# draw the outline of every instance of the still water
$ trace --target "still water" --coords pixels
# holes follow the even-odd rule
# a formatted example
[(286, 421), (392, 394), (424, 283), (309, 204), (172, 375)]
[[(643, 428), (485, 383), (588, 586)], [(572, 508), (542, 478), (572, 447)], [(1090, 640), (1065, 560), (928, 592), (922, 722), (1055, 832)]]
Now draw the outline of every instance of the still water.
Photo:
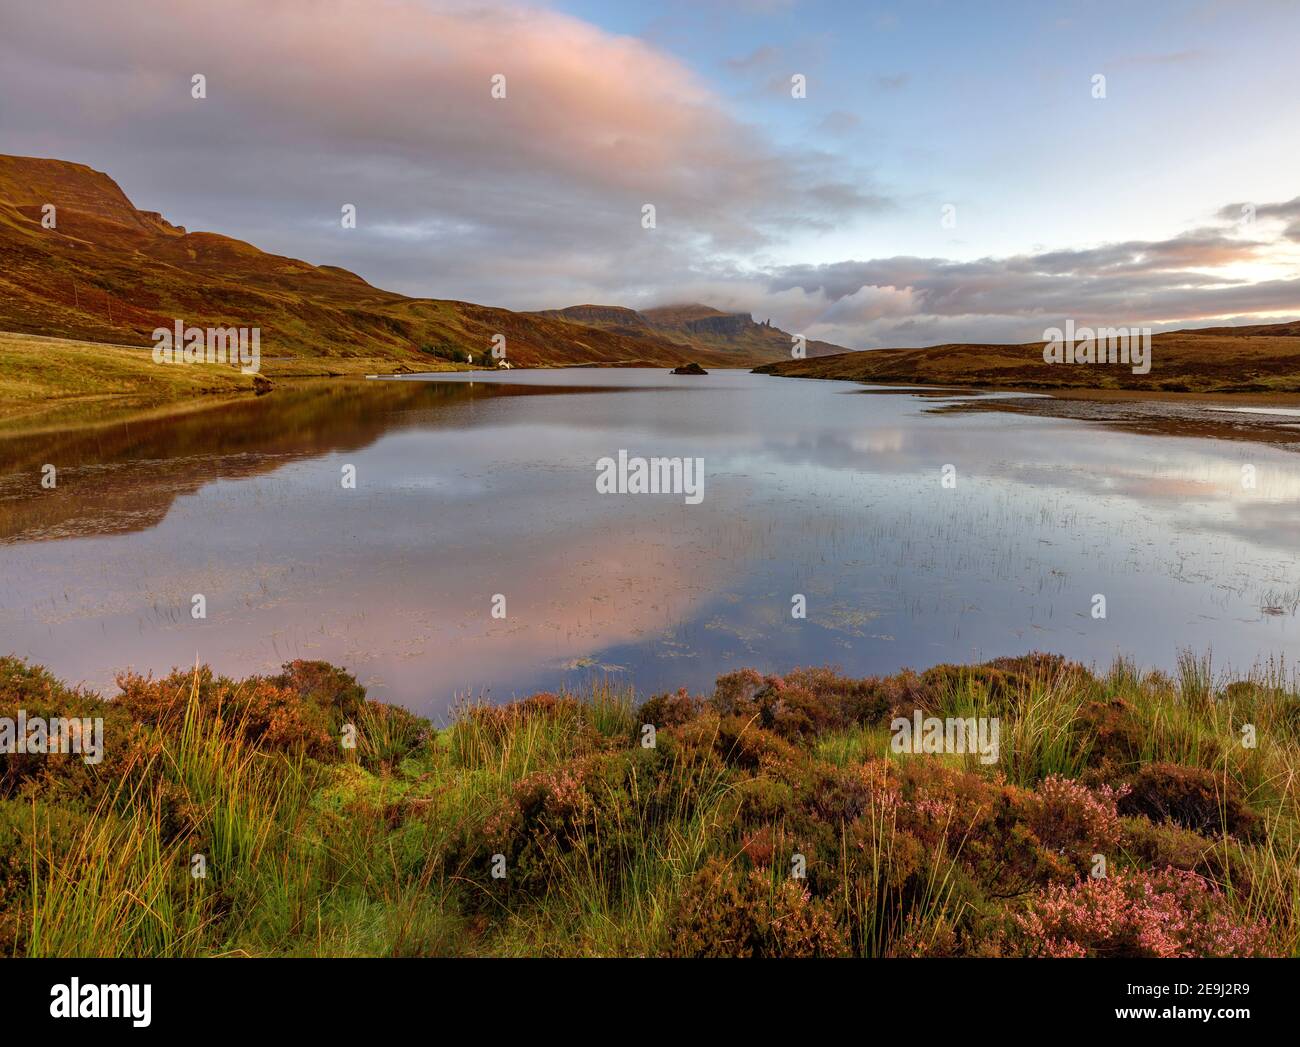
[[(119, 669), (161, 673), (200, 659), (233, 676), (273, 670), (291, 658), (322, 658), (352, 669), (375, 697), (438, 716), (460, 695), (500, 700), (601, 675), (630, 681), (643, 695), (684, 686), (699, 692), (730, 668), (834, 664), (855, 676), (1046, 649), (1104, 667), (1120, 652), (1146, 667), (1172, 667), (1179, 648), (1213, 649), (1216, 667), (1241, 669), (1297, 650), (1300, 595), (1300, 456), (1269, 445), (1117, 432), (1091, 423), (990, 412), (934, 414), (935, 397), (723, 371), (699, 378), (656, 371), (591, 369), (322, 383), (182, 416), (0, 441), (0, 649), (49, 666), (60, 678), (109, 691)], [(619, 454), (704, 459), (704, 496), (597, 493), (597, 460)], [(58, 488), (41, 489), (42, 464), (57, 466)], [(203, 594), (207, 618), (192, 618), (193, 596)], [(796, 594), (806, 598), (806, 619), (791, 616)], [(343, 487), (344, 466), (355, 466), (356, 489)], [(1095, 595), (1105, 596), (1105, 619), (1094, 617)], [(504, 597), (505, 618), (492, 617), (495, 597)], [(1243, 485), (1243, 466), (1253, 466), (1254, 488)]]

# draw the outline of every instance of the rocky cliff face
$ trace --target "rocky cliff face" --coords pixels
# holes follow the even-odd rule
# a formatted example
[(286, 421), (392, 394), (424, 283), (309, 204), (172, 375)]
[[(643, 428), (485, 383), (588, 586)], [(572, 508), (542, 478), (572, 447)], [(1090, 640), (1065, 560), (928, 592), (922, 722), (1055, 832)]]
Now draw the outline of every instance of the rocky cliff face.
[(732, 313), (689, 320), (685, 325), (687, 330), (702, 335), (727, 338), (737, 337), (748, 332), (750, 328), (761, 327), (754, 322), (751, 315), (746, 313)]

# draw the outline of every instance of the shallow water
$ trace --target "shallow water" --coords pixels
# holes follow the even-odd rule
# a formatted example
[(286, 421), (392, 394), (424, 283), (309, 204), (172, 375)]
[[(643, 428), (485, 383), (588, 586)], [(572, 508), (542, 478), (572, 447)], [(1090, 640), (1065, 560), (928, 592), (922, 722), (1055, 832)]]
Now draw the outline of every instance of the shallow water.
[[(1216, 666), (1242, 669), (1295, 649), (1300, 588), (1300, 457), (1270, 445), (1125, 433), (1074, 420), (991, 413), (934, 414), (935, 398), (906, 392), (864, 396), (860, 386), (722, 372), (691, 378), (644, 370), (559, 370), (320, 384), (181, 417), (0, 443), (0, 649), (46, 664), (60, 677), (108, 690), (118, 669), (162, 672), (201, 659), (232, 675), (271, 670), (290, 658), (323, 658), (353, 669), (376, 697), (437, 715), (459, 694), (507, 698), (604, 674), (633, 682), (642, 694), (682, 686), (701, 691), (729, 668), (835, 664), (856, 675), (1044, 649), (1105, 667), (1121, 651), (1145, 666), (1171, 668), (1180, 647), (1213, 648)], [(597, 494), (597, 460), (623, 448), (632, 455), (704, 458), (704, 500), (689, 506), (681, 494)], [(57, 465), (58, 489), (40, 489), (41, 464)], [(191, 618), (193, 594), (206, 597), (207, 619)], [(806, 597), (807, 619), (791, 617), (793, 595)], [(356, 490), (342, 488), (343, 466), (356, 466)], [(1094, 593), (1106, 596), (1106, 619), (1092, 617)], [(505, 620), (491, 617), (494, 595), (505, 596)], [(956, 466), (956, 487), (941, 486), (944, 465)], [(1255, 488), (1242, 488), (1242, 465), (1254, 466)]]

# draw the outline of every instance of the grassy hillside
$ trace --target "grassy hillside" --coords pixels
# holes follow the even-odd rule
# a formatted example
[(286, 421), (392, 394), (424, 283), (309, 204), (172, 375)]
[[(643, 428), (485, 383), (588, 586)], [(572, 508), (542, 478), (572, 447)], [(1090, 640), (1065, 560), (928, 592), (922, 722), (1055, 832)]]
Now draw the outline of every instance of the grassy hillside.
[[(248, 243), (210, 232), (190, 232), (152, 212), (138, 211), (112, 179), (81, 164), (0, 155), (0, 330), (129, 345), (146, 345), (154, 328), (170, 326), (178, 317), (191, 325), (261, 327), (263, 357), (299, 360), (380, 358), (417, 369), (488, 358), (494, 334), (505, 334), (508, 359), (521, 366), (586, 364), (672, 366), (692, 360), (715, 366), (748, 366), (789, 355), (789, 342), (665, 336), (653, 327), (627, 332), (586, 325), (563, 316), (515, 312), (461, 302), (413, 298), (375, 288), (352, 272), (265, 253)], [(54, 205), (55, 228), (43, 227), (44, 207)]]
[[(1237, 682), (1214, 678), (1207, 660), (1184, 656), (1178, 680), (1119, 661), (1104, 678), (1054, 656), (1034, 655), (853, 681), (816, 669), (767, 678), (748, 670), (721, 677), (711, 696), (658, 695), (636, 709), (631, 695), (602, 688), (587, 696), (538, 695), (505, 707), (464, 707), (446, 729), (367, 699), (352, 677), (321, 662), (291, 662), (280, 675), (234, 682), (197, 669), (156, 680), (123, 674), (111, 702), (66, 687), (39, 668), (0, 658), (0, 716), (100, 715), (105, 721), (104, 759), (19, 754), (0, 761), (0, 955), (294, 955), (1045, 956), (1296, 955), (1300, 950), (1300, 846), (1295, 769), (1300, 758), (1300, 700), (1293, 683), (1268, 673)], [(891, 720), (925, 715), (1000, 718), (1000, 752), (991, 764), (974, 755), (892, 753)], [(1253, 725), (1256, 745), (1242, 745), (1244, 724)]]
[(150, 349), (79, 341), (0, 333), (0, 402), (13, 405), (46, 407), (59, 399), (84, 400), (128, 395), (164, 400), (187, 394), (252, 392), (254, 379), (229, 366), (211, 364), (165, 367), (153, 364)]
[(794, 377), (841, 379), (875, 383), (978, 386), (1029, 389), (1085, 389), (1181, 393), (1300, 393), (1300, 323), (1182, 331), (1152, 336), (1150, 373), (1140, 376), (1123, 364), (1048, 364), (1043, 362), (1043, 345), (947, 344), (918, 349), (882, 349), (758, 366), (757, 372)]
[[(179, 403), (198, 408), (265, 391), (284, 379), (366, 374), (391, 371), (404, 366), (382, 357), (305, 357), (264, 360), (258, 376), (244, 375), (238, 368), (214, 364), (160, 366), (153, 362), (150, 348), (0, 332), (0, 435), (91, 424), (170, 409), (173, 413)], [(462, 366), (436, 360), (421, 363), (420, 371), (460, 370)]]

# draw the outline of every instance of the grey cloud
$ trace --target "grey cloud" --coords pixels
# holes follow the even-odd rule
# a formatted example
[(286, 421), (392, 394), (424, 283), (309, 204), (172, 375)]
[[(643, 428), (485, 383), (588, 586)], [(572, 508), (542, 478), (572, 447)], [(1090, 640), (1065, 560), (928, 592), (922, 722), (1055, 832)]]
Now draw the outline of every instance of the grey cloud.
[[(414, 294), (482, 300), (513, 307), (566, 304), (571, 287), (589, 278), (619, 293), (691, 272), (705, 259), (754, 254), (800, 229), (823, 230), (851, 216), (889, 207), (889, 199), (861, 172), (822, 151), (784, 149), (730, 115), (719, 99), (681, 63), (635, 39), (614, 36), (560, 13), (505, 4), (427, 6), (396, 0), (379, 19), (362, 0), (321, 5), (293, 0), (270, 6), (242, 0), (207, 6), (138, 0), (128, 21), (106, 6), (46, 0), (7, 11), (0, 58), (8, 150), (75, 159), (111, 173), (140, 207), (162, 210), (176, 222), (238, 236), (269, 250), (354, 269), (373, 283)], [(342, 232), (337, 219), (343, 202), (358, 206), (358, 229)], [(190, 98), (190, 76), (199, 71), (208, 77), (208, 99)], [(507, 74), (508, 99), (491, 99), (490, 77)], [(642, 229), (641, 208), (656, 206), (657, 228)]]
[(1226, 205), (1217, 212), (1218, 217), (1226, 221), (1240, 221), (1245, 215), (1247, 208), (1254, 207), (1256, 219), (1277, 219), (1281, 220), (1300, 219), (1300, 195), (1289, 201), (1283, 202), (1260, 204), (1243, 201)]
[[(966, 261), (902, 256), (816, 265), (789, 266), (765, 272), (767, 294), (781, 303), (775, 313), (810, 335), (858, 348), (881, 346), (907, 347), (955, 341), (1025, 342), (1038, 339), (1046, 322), (1072, 317), (1081, 322), (1140, 323), (1164, 329), (1238, 314), (1244, 322), (1261, 322), (1249, 314), (1280, 316), (1300, 313), (1300, 279), (1246, 280), (1215, 271), (1220, 267), (1256, 259), (1270, 247), (1268, 241), (1231, 237), (1214, 228), (1201, 228), (1161, 241), (1132, 241), (1080, 249)], [(1259, 211), (1282, 217), (1289, 215), (1295, 202), (1262, 206)]]

